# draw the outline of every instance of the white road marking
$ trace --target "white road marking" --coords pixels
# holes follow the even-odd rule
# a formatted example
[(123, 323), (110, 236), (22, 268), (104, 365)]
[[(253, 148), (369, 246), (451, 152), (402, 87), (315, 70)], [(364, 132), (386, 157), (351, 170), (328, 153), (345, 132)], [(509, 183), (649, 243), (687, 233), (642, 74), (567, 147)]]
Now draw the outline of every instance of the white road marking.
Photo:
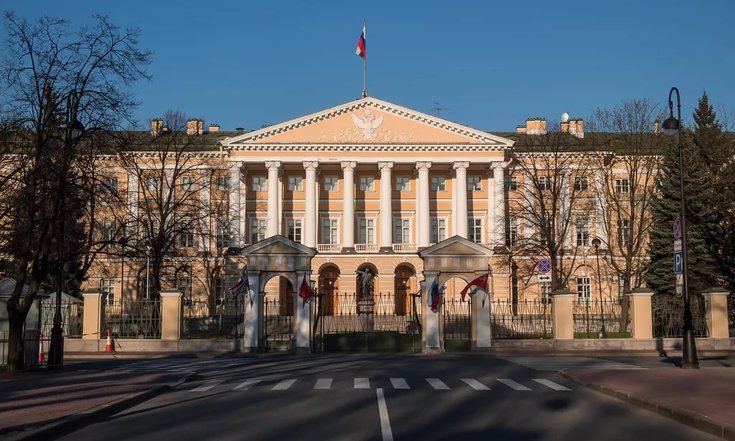
[(369, 378), (355, 378), (354, 381), (354, 389), (370, 389), (370, 387)]
[(443, 382), (439, 379), (437, 378), (426, 378), (426, 381), (436, 390), (450, 390), (450, 388)]
[(394, 389), (400, 389), (405, 390), (410, 389), (410, 387), (404, 378), (390, 378), (390, 380)]
[(545, 386), (557, 391), (568, 391), (572, 390), (547, 379), (542, 379), (537, 378), (532, 380), (534, 381)]
[(383, 441), (393, 441), (392, 430), (390, 424), (389, 416), (382, 388), (377, 388), (376, 391), (377, 396), (380, 419), (382, 436)]
[(510, 387), (515, 390), (522, 391), (530, 391), (531, 389), (512, 380), (508, 379), (504, 379), (498, 378), (497, 381), (502, 383)]
[(295, 379), (290, 379), (286, 380), (283, 380), (276, 384), (271, 390), (286, 390), (290, 388), (297, 380)]
[(250, 388), (252, 386), (260, 382), (261, 382), (261, 380), (255, 379), (250, 379), (252, 380), (248, 380), (244, 381), (232, 389), (235, 390), (246, 390)]
[(215, 381), (211, 381), (207, 382), (196, 388), (190, 390), (192, 391), (189, 392), (202, 392), (207, 391), (224, 382), (222, 381), (224, 380), (219, 380)]
[(331, 387), (333, 379), (331, 378), (319, 378), (316, 383), (314, 387), (315, 390), (329, 390)]
[(490, 388), (484, 384), (478, 381), (478, 380), (466, 378), (461, 378), (460, 380), (464, 382), (468, 385), (475, 390), (490, 390)]

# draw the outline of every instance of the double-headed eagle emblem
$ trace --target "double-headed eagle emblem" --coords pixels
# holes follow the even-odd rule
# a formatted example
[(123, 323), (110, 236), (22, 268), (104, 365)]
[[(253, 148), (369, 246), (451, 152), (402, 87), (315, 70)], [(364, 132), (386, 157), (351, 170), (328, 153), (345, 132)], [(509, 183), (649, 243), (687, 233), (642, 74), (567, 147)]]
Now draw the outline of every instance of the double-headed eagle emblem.
[(362, 132), (363, 139), (374, 139), (375, 135), (374, 130), (378, 128), (382, 124), (383, 120), (383, 116), (374, 116), (370, 110), (366, 110), (363, 116), (352, 115), (353, 121), (354, 123)]

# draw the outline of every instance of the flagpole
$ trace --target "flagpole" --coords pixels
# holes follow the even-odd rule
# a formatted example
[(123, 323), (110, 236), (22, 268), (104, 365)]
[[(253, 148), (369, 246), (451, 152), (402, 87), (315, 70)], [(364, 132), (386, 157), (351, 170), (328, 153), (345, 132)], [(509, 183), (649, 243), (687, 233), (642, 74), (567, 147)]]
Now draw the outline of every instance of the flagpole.
[[(363, 90), (362, 97), (365, 98), (367, 97), (366, 84), (366, 52), (363, 58)], [(364, 19), (364, 20), (363, 28), (365, 33), (364, 37), (366, 41), (366, 20)]]

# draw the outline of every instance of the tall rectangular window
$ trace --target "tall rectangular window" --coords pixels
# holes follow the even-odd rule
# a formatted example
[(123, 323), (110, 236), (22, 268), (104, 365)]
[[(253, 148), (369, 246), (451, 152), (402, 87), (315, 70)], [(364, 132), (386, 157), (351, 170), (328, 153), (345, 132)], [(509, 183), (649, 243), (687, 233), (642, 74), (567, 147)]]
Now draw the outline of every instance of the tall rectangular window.
[(177, 276), (176, 281), (176, 288), (182, 293), (182, 297), (186, 302), (191, 302), (192, 298), (192, 281), (191, 276), (187, 273), (182, 273)]
[(113, 305), (115, 301), (115, 279), (105, 278), (100, 280), (100, 291), (102, 295), (104, 304), (109, 305)]
[(477, 243), (482, 243), (482, 218), (468, 218), (468, 240)]
[(265, 239), (266, 231), (267, 219), (253, 218), (251, 221), (251, 243), (255, 243)]
[(323, 182), (324, 188), (323, 186), (324, 191), (331, 192), (336, 192), (338, 189), (338, 177), (336, 176), (325, 176), (323, 180)]
[(475, 175), (471, 175), (467, 177), (467, 190), (470, 191), (481, 191), (482, 189), (482, 180), (480, 176)]
[(589, 302), (591, 297), (591, 291), (590, 278), (586, 276), (576, 277), (577, 292), (579, 301)]
[(409, 176), (396, 176), (396, 191), (401, 192), (406, 192), (410, 191), (410, 180)]
[(431, 190), (435, 192), (440, 191), (446, 191), (446, 186), (445, 177), (441, 176), (433, 176), (435, 177), (431, 177)]
[(229, 245), (229, 226), (227, 222), (221, 218), (216, 221), (216, 246), (219, 248), (225, 247)]
[(300, 176), (289, 176), (288, 179), (288, 190), (292, 192), (297, 191), (299, 192), (302, 191), (303, 185), (303, 178)]
[(618, 193), (629, 193), (630, 190), (629, 181), (628, 179), (615, 179), (615, 192)]
[(106, 220), (108, 221), (102, 221), (100, 227), (100, 232), (101, 240), (105, 242), (110, 242), (115, 240), (116, 225), (114, 221)]
[(575, 177), (575, 181), (574, 188), (577, 191), (584, 191), (588, 190), (588, 184), (587, 177), (583, 176), (577, 176), (579, 177)]
[(359, 187), (360, 191), (374, 191), (374, 177), (372, 176), (360, 176), (359, 181)]
[(539, 190), (542, 191), (551, 191), (553, 186), (552, 177), (548, 176), (542, 176), (538, 178), (538, 182)]
[(191, 216), (187, 215), (182, 215), (179, 220), (178, 232), (179, 246), (181, 248), (190, 248), (195, 246), (194, 222)]
[(394, 220), (395, 230), (395, 234), (394, 239), (396, 244), (409, 244), (411, 239), (410, 234), (410, 219), (404, 219), (398, 218)]
[(323, 218), (322, 221), (322, 244), (338, 244), (338, 219), (333, 219)]
[(431, 243), (438, 243), (446, 239), (446, 226), (447, 220), (443, 218), (431, 218)]
[(302, 242), (302, 219), (291, 218), (287, 220), (287, 237), (295, 242), (300, 243)]
[(103, 185), (103, 191), (108, 194), (117, 195), (118, 193), (119, 182), (117, 177), (111, 177), (103, 177), (102, 181)]
[(589, 246), (589, 240), (590, 232), (589, 223), (587, 218), (578, 218), (576, 221), (576, 242), (577, 246)]
[(224, 281), (222, 277), (215, 277), (214, 282), (214, 294), (215, 300), (217, 305), (221, 305), (225, 303), (225, 296)]
[(627, 247), (629, 243), (630, 239), (630, 221), (626, 219), (620, 219), (618, 222), (618, 241), (620, 247)]
[(264, 176), (252, 176), (251, 183), (251, 187), (252, 191), (257, 192), (267, 191), (266, 190), (266, 177)]
[(539, 286), (540, 290), (541, 300), (543, 304), (551, 304), (552, 301), (551, 296), (551, 281), (542, 281), (544, 282), (539, 282)]
[(145, 179), (145, 187), (148, 193), (152, 195), (156, 194), (158, 190), (160, 182), (159, 178), (156, 176), (147, 176)]
[(375, 220), (371, 218), (359, 218), (358, 223), (358, 243), (363, 244), (375, 244)]
[(218, 175), (217, 177), (216, 175), (216, 184), (217, 190), (221, 192), (225, 192), (229, 191), (229, 176), (222, 175)]
[(195, 180), (194, 176), (182, 176), (180, 181), (181, 183), (181, 189), (184, 191), (193, 191), (195, 188)]
[(517, 218), (510, 218), (509, 223), (508, 246), (512, 247), (518, 244), (519, 235), (518, 224)]
[(508, 191), (517, 191), (518, 187), (517, 181), (517, 177), (515, 176), (508, 176), (505, 181), (505, 184)]

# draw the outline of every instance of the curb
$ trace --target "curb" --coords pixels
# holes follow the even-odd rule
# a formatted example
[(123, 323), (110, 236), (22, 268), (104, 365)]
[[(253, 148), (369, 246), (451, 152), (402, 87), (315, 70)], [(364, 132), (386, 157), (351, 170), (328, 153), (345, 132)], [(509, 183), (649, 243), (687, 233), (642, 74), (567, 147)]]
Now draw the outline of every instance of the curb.
[(46, 441), (60, 438), (84, 427), (102, 418), (111, 416), (128, 408), (149, 400), (194, 378), (197, 374), (191, 373), (175, 382), (161, 385), (149, 390), (128, 395), (115, 401), (92, 408), (75, 415), (65, 417), (60, 421), (47, 424), (35, 429), (30, 429), (10, 434), (5, 438), (9, 441)]
[(585, 382), (575, 376), (570, 374), (564, 370), (558, 372), (566, 378), (589, 389), (617, 398), (640, 407), (654, 412), (699, 430), (722, 438), (729, 441), (735, 441), (735, 425), (720, 422), (703, 415), (687, 410), (665, 404), (655, 400), (645, 399), (627, 392), (619, 390), (600, 384)]

